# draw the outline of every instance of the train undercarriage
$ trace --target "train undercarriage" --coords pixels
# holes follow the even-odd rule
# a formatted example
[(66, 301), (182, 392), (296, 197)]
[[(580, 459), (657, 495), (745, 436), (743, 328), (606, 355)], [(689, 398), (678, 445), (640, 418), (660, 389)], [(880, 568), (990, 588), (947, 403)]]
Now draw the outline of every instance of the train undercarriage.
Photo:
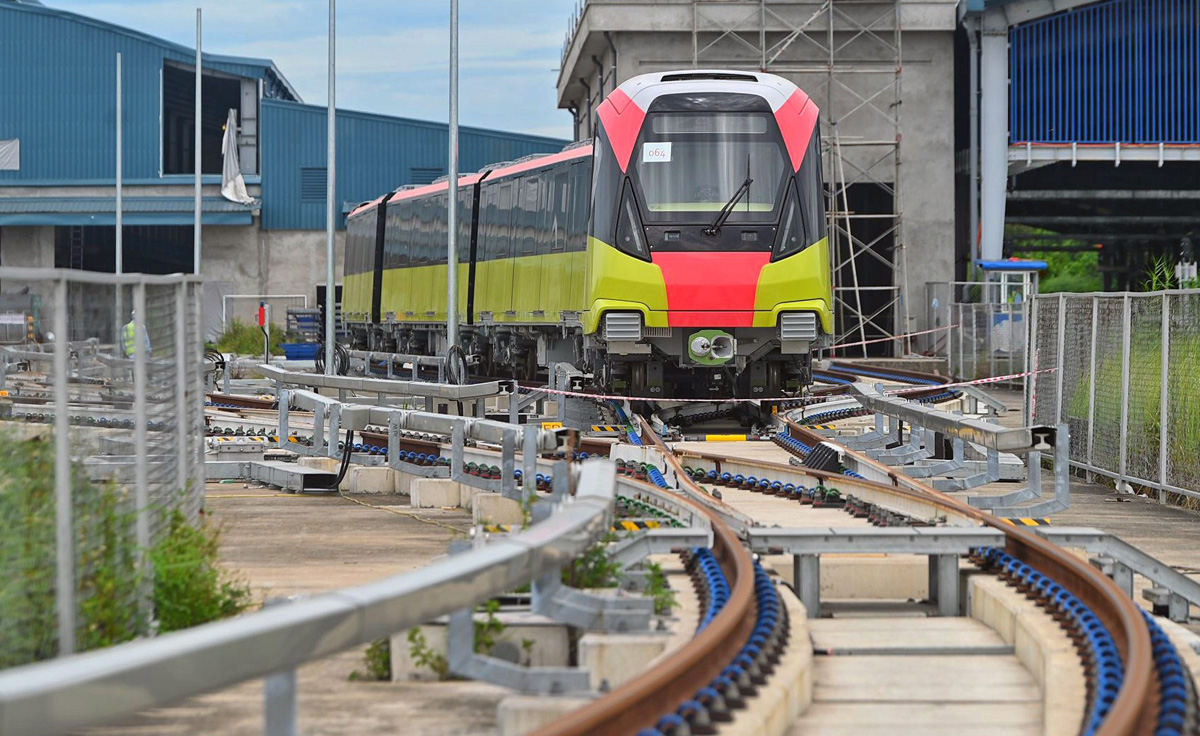
[[(532, 382), (548, 382), (549, 366), (564, 363), (586, 375), (580, 387), (589, 392), (653, 398), (762, 398), (799, 395), (812, 381), (811, 353), (807, 343), (789, 345), (786, 354), (770, 328), (735, 328), (724, 330), (665, 329), (636, 343), (608, 342), (583, 333), (579, 327), (566, 326), (477, 324), (461, 326), (461, 342), (471, 376), (503, 377)], [(351, 349), (410, 355), (441, 355), (446, 353), (445, 326), (435, 324), (384, 324), (350, 324)], [(696, 354), (698, 335), (707, 352), (703, 355)]]

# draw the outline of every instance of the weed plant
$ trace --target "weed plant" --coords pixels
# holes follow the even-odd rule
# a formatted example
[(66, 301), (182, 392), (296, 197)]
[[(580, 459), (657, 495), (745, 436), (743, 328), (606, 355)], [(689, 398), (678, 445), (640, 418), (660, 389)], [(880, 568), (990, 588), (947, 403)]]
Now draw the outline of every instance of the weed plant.
[[(43, 437), (20, 439), (0, 431), (0, 559), (0, 669), (57, 657), (59, 646), (56, 606), (56, 523), (54, 489), (54, 443)], [(116, 484), (91, 482), (79, 466), (72, 466), (72, 494), (77, 614), (76, 651), (87, 651), (128, 641), (149, 632), (149, 622), (139, 613), (138, 596), (147, 580), (138, 574), (135, 511), (130, 492)], [(209, 621), (244, 610), (250, 599), (249, 588), (229, 578), (218, 566), (218, 534), (209, 524), (189, 525), (182, 513), (172, 512), (169, 519), (170, 532), (147, 554), (153, 572), (152, 606), (165, 632)]]
[[(259, 355), (263, 354), (264, 337), (260, 328), (254, 324), (248, 324), (234, 318), (227, 330), (223, 333), (216, 343), (216, 348), (222, 352), (243, 355)], [(270, 350), (272, 355), (283, 355), (282, 344), (285, 340), (284, 330), (280, 326), (272, 324), (270, 328)]]

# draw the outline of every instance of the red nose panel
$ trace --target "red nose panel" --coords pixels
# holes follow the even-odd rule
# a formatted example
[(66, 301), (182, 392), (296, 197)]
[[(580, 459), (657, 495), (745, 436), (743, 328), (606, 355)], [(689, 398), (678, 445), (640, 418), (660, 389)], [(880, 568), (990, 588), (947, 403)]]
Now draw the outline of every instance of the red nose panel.
[(664, 252), (652, 254), (653, 263), (659, 266), (664, 278), (668, 307), (668, 325), (674, 327), (752, 327), (755, 297), (760, 272), (770, 259), (769, 252), (734, 252), (714, 253), (692, 252)]

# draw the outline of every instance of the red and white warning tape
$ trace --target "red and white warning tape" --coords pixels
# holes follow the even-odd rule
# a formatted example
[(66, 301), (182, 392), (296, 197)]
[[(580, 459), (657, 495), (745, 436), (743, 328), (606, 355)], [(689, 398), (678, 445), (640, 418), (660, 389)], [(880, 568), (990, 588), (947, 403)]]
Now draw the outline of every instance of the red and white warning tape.
[[(709, 403), (718, 404), (731, 403), (776, 402), (796, 401), (799, 397), (727, 398), (722, 399), (712, 398), (665, 398), (586, 393), (545, 388), (529, 389), (530, 390), (556, 395), (602, 400), (631, 401), (661, 401), (677, 403)], [(1032, 371), (952, 383), (910, 386), (885, 390), (886, 394), (898, 394), (936, 389), (944, 389), (1001, 382), (1039, 374), (1056, 372), (1057, 368), (1047, 368)], [(821, 400), (810, 399), (810, 405), (847, 398), (843, 395), (834, 395)]]
[(879, 343), (900, 341), (912, 337), (955, 329), (961, 325), (955, 324), (921, 331), (913, 332), (893, 337), (880, 338), (850, 343), (840, 343), (824, 349), (828, 350), (832, 350), (849, 347), (853, 347)]
[(897, 394), (939, 388), (952, 388), (975, 385), (995, 383), (1045, 373), (1053, 373), (1058, 369), (1053, 367), (1033, 371), (990, 377), (968, 381), (952, 383), (907, 387), (885, 390), (886, 394)]

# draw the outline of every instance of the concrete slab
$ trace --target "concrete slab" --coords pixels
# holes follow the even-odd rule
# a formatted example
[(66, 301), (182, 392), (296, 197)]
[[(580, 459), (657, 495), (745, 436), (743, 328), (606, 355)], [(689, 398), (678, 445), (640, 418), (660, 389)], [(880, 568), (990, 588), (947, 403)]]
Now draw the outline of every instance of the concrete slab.
[(433, 508), (456, 507), (460, 505), (461, 500), (460, 483), (446, 479), (430, 478), (414, 478), (410, 487), (410, 505), (414, 508)]
[(500, 736), (523, 736), (551, 723), (566, 714), (589, 703), (591, 699), (584, 697), (555, 697), (524, 695), (515, 695), (503, 699), (498, 705), (496, 718)]
[[(816, 684), (814, 701), (824, 703), (958, 703), (1028, 704), (1040, 714), (1041, 698), (1036, 681), (1014, 656), (994, 655), (975, 655), (891, 656), (868, 655), (851, 657), (821, 657), (816, 660)], [(971, 733), (970, 729), (961, 726), (959, 733)]]
[(471, 503), (471, 507), (473, 519), (476, 524), (487, 523), (505, 525), (520, 525), (523, 517), (520, 502), (505, 498), (497, 493), (490, 493), (484, 492), (476, 495)]
[(396, 471), (386, 467), (370, 466), (351, 466), (341, 486), (343, 492), (354, 494), (394, 494)]
[(340, 470), (341, 459), (318, 457), (301, 457), (297, 459), (297, 465), (301, 467), (314, 468), (326, 472), (336, 473)]
[(895, 618), (831, 619), (817, 619), (809, 622), (814, 651), (828, 655), (950, 653), (1011, 654), (1014, 648), (988, 626), (974, 619), (941, 617), (929, 619)]
[[(496, 616), (504, 628), (494, 635), (496, 643), (491, 655), (530, 666), (566, 667), (569, 663), (569, 632), (567, 627), (548, 618), (525, 612), (500, 612)], [(408, 640), (409, 630), (394, 634), (390, 639), (392, 682), (417, 681), (432, 681), (438, 679), (437, 674), (430, 668), (415, 661), (412, 644)], [(444, 621), (418, 627), (428, 649), (443, 656), (448, 653)], [(487, 617), (477, 613), (474, 620), (481, 623)]]
[(814, 703), (788, 732), (790, 736), (945, 736), (1026, 736), (1040, 733), (1040, 718), (1036, 709), (1025, 706), (1015, 707), (1011, 704), (999, 705), (987, 703), (938, 703), (932, 702), (879, 704), (859, 703)]
[(579, 667), (589, 671), (592, 689), (601, 689), (603, 684), (609, 689), (618, 687), (646, 670), (648, 664), (663, 652), (668, 642), (666, 634), (611, 634), (587, 633), (578, 640)]

